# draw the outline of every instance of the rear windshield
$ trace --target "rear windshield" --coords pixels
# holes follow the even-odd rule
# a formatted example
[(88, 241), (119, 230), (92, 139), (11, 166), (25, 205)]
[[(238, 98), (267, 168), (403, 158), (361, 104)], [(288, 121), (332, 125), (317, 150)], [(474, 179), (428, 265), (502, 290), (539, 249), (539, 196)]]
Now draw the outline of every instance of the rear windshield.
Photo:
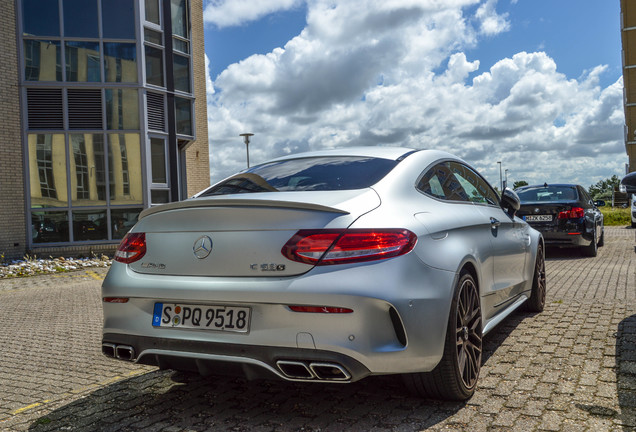
[(399, 162), (394, 160), (368, 157), (339, 157), (316, 157), (285, 160), (259, 165), (237, 174), (206, 190), (199, 196), (205, 196), (257, 192), (298, 191), (319, 191), (360, 189), (368, 187), (376, 183), (392, 170)]
[(533, 187), (525, 187), (521, 189), (517, 189), (516, 191), (519, 197), (522, 202), (543, 202), (566, 201), (576, 201), (579, 197), (575, 186), (539, 186)]

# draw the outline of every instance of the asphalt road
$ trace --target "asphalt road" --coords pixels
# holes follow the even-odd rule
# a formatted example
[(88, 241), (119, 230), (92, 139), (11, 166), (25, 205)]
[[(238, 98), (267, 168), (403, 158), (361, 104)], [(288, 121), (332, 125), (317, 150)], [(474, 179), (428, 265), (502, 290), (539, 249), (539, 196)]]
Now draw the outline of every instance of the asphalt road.
[(250, 381), (226, 377), (202, 378), (198, 376), (144, 367), (106, 358), (101, 353), (101, 315), (100, 285), (106, 270), (87, 270), (66, 274), (0, 280), (0, 431), (207, 431), (510, 431), (636, 431), (636, 229), (606, 228), (605, 244), (596, 258), (587, 258), (566, 250), (547, 251), (548, 300), (542, 314), (516, 313), (485, 338), (485, 350), (479, 386), (473, 398), (465, 403), (449, 403), (416, 398), (406, 393), (399, 377), (372, 377), (353, 384), (299, 384), (282, 382)]

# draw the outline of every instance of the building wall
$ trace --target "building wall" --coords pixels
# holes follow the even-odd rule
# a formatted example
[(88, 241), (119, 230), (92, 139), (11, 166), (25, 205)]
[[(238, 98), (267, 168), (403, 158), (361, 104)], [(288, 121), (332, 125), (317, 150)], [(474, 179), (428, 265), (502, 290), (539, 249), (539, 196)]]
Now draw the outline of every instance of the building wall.
[(207, 106), (204, 40), (202, 0), (191, 0), (191, 9), (192, 40), (193, 58), (193, 76), (195, 104), (196, 141), (188, 149), (186, 153), (187, 177), (187, 195), (191, 196), (210, 185), (209, 143), (208, 136)]
[(625, 139), (626, 151), (629, 159), (628, 170), (630, 172), (636, 171), (636, 3), (632, 0), (621, 0), (621, 28), (624, 90), (624, 99), (625, 119), (626, 123), (625, 130)]
[[(18, 63), (27, 50), (22, 43), (17, 31), (20, 0), (0, 0), (2, 12), (0, 19), (0, 113), (2, 120), (0, 131), (0, 257), (19, 258), (26, 254), (39, 256), (82, 255), (112, 253), (129, 225), (120, 232), (120, 222), (130, 208), (150, 205), (150, 180), (142, 176), (149, 154), (146, 148), (147, 133), (158, 135), (144, 125), (146, 117), (145, 92), (164, 95), (172, 90), (151, 88), (137, 80), (138, 66), (124, 59), (117, 66), (105, 53), (101, 53), (105, 66), (102, 81), (93, 81), (84, 86), (67, 77), (63, 79), (59, 64), (56, 69), (55, 49), (43, 54), (39, 39), (46, 41), (48, 37), (31, 36), (25, 38), (32, 52), (39, 53), (37, 71)], [(74, 242), (51, 244), (34, 240), (30, 223), (40, 207), (51, 207), (55, 213), (74, 215), (83, 212), (106, 214), (104, 197), (97, 194), (98, 185), (90, 170), (82, 177), (88, 166), (95, 165), (96, 144), (101, 148), (102, 156), (105, 141), (112, 152), (125, 145), (128, 168), (125, 174), (119, 155), (109, 162), (111, 181), (109, 239), (100, 238), (95, 241), (74, 237)], [(186, 179), (182, 188), (182, 199), (210, 186), (209, 156), (202, 0), (189, 0), (190, 5), (192, 94), (180, 94), (183, 100), (194, 98), (194, 116), (195, 133), (188, 132), (178, 138), (180, 144), (193, 135), (197, 138), (189, 142), (185, 153)], [(52, 89), (60, 96), (75, 87), (83, 93), (85, 87), (104, 87), (107, 96), (110, 88), (123, 88), (121, 93), (112, 92), (113, 108), (105, 107), (106, 126), (87, 126), (81, 128), (92, 132), (76, 132), (69, 126), (47, 126), (41, 134), (27, 111), (27, 96), (31, 90)], [(56, 194), (43, 197), (41, 192), (40, 161), (36, 162), (36, 139), (45, 138), (51, 142), (50, 163)], [(77, 48), (78, 79), (87, 78), (81, 74), (88, 71), (86, 49)], [(60, 114), (59, 121), (71, 122), (70, 106), (64, 97), (64, 106), (57, 107)], [(142, 28), (137, 51), (137, 64), (143, 61), (144, 32)], [(127, 100), (123, 113), (113, 112), (118, 95)], [(76, 137), (83, 138), (82, 149), (76, 156), (72, 146)], [(117, 72), (128, 78), (120, 86), (111, 75)], [(138, 11), (144, 4), (142, 0), (134, 0)], [(94, 136), (103, 139), (98, 144), (93, 142)], [(82, 197), (76, 196), (82, 188)], [(66, 203), (60, 207), (59, 199)], [(164, 129), (159, 134), (168, 135)], [(130, 196), (137, 197), (130, 203)], [(64, 57), (60, 61), (64, 69)], [(170, 181), (177, 181), (176, 175)]]
[(21, 256), (26, 252), (26, 232), (24, 176), (19, 96), (18, 66), (17, 61), (16, 30), (15, 8), (13, 0), (2, 0), (0, 3), (2, 11), (0, 18), (0, 78), (0, 116), (2, 120), (0, 130), (0, 258), (3, 256), (13, 258)]

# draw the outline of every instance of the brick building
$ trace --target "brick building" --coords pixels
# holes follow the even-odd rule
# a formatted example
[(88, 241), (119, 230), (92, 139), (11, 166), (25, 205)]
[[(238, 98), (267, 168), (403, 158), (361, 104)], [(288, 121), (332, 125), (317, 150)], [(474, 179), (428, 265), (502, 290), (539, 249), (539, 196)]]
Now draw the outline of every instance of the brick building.
[(623, 69), (624, 92), (624, 106), (626, 123), (625, 128), (625, 145), (629, 161), (628, 166), (628, 172), (632, 172), (636, 171), (636, 2), (633, 0), (621, 0), (621, 30)]
[(6, 257), (20, 257), (29, 252), (40, 256), (112, 251), (135, 221), (140, 211), (152, 205), (184, 199), (209, 185), (209, 174), (202, 0), (0, 0), (3, 12), (0, 16), (0, 113), (2, 120), (0, 131), (0, 253)]

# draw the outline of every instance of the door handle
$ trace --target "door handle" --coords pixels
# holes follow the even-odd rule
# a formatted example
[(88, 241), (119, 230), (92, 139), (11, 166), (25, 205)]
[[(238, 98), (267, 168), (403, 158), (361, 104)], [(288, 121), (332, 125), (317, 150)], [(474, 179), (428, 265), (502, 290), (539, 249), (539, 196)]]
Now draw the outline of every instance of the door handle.
[(491, 229), (495, 229), (499, 227), (501, 223), (500, 221), (492, 217), (490, 218), (491, 228)]

